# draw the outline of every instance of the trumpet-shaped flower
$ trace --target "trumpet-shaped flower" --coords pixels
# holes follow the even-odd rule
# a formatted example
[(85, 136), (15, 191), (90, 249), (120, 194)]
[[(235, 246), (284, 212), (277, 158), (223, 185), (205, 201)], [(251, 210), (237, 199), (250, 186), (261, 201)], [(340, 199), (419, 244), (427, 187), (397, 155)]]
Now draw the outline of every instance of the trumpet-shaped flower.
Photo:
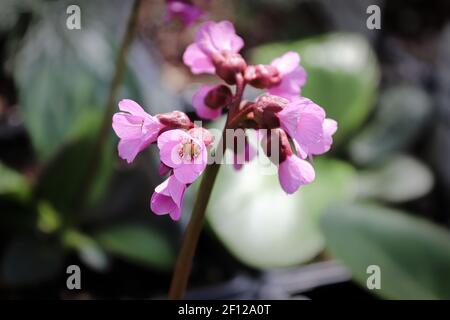
[(195, 42), (188, 46), (183, 56), (183, 60), (186, 65), (190, 67), (192, 73), (197, 74), (205, 73), (214, 74), (216, 70), (215, 64), (222, 61), (227, 54), (235, 54), (240, 51), (244, 44), (242, 38), (236, 35), (234, 27), (232, 23), (228, 21), (215, 22), (211, 21), (207, 21), (200, 26), (196, 33)]
[(308, 184), (314, 181), (315, 177), (315, 173), (314, 169), (310, 163), (305, 160), (301, 159), (294, 154), (290, 154), (292, 155), (287, 156), (285, 160), (279, 164), (278, 172), (279, 180), (280, 184), (282, 188), (286, 193), (291, 194), (297, 191), (300, 186)]
[(301, 87), (305, 84), (307, 77), (305, 70), (300, 65), (300, 56), (295, 52), (290, 51), (286, 53), (282, 56), (277, 58), (272, 61), (271, 66), (275, 67), (278, 71), (280, 75), (281, 81), (276, 85), (269, 88), (268, 91), (270, 94), (279, 96), (285, 98), (289, 100), (294, 100), (300, 96)]
[(180, 218), (182, 206), (184, 195), (186, 189), (186, 185), (182, 183), (172, 175), (162, 183), (156, 187), (154, 192), (151, 198), (151, 209), (155, 214), (160, 215), (169, 214), (173, 220), (177, 220)]
[(173, 169), (173, 173), (176, 179), (185, 184), (191, 183), (202, 173), (206, 166), (207, 162), (207, 150), (204, 142), (194, 137), (187, 132), (179, 129), (165, 131), (158, 137), (157, 142), (158, 147), (160, 150), (160, 159), (165, 165)]
[(131, 163), (139, 152), (152, 143), (155, 142), (160, 131), (164, 126), (157, 118), (152, 116), (145, 112), (139, 104), (132, 100), (124, 99), (119, 102), (119, 108), (122, 112), (114, 114), (112, 122), (112, 126), (115, 132), (120, 139), (118, 147), (119, 156), (123, 159), (127, 160), (128, 163)]

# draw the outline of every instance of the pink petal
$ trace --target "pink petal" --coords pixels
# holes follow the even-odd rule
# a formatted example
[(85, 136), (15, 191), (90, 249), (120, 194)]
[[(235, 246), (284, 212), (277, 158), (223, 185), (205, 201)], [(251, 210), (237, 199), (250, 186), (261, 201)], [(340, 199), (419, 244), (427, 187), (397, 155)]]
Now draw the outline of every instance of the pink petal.
[(280, 121), (281, 128), (285, 130), (291, 137), (294, 137), (296, 133), (297, 129), (298, 122), (301, 114), (302, 109), (296, 104), (295, 103), (291, 103), (287, 105), (277, 114)]
[(138, 138), (142, 136), (142, 128), (144, 121), (142, 117), (128, 114), (124, 113), (117, 113), (113, 115), (112, 126), (115, 132), (119, 138), (125, 139), (129, 139)]
[(228, 21), (223, 21), (216, 23), (212, 21), (207, 21), (201, 25), (197, 31), (195, 39), (196, 43), (203, 52), (211, 57), (226, 52), (238, 53), (244, 44), (243, 39), (236, 35), (234, 27), (232, 23)]
[(186, 187), (186, 185), (181, 182), (173, 176), (168, 177), (168, 183), (167, 187), (169, 191), (170, 195), (174, 202), (178, 207), (181, 207), (184, 194)]
[(210, 85), (202, 85), (194, 95), (193, 94), (192, 102), (197, 114), (200, 118), (211, 120), (213, 120), (219, 117), (222, 113), (221, 109), (213, 109), (206, 106), (204, 100), (206, 96), (211, 89), (215, 87), (216, 86)]
[(199, 74), (203, 73), (214, 74), (215, 72), (215, 68), (210, 59), (198, 46), (195, 42), (187, 47), (183, 55), (183, 60), (184, 64), (188, 66), (193, 74)]
[(174, 169), (174, 176), (182, 183), (189, 184), (196, 180), (200, 173), (193, 170), (192, 165), (193, 164), (186, 164)]
[(132, 100), (128, 99), (122, 99), (118, 104), (121, 111), (130, 113), (131, 114), (136, 116), (140, 116), (144, 118), (151, 116), (146, 112), (144, 110), (139, 104)]
[(279, 181), (282, 188), (286, 193), (291, 194), (297, 191), (300, 186), (311, 183), (315, 178), (315, 173), (314, 169), (309, 162), (301, 159), (294, 155), (292, 155), (280, 164), (278, 172), (279, 176)]
[(306, 82), (307, 77), (306, 73), (302, 67), (296, 67), (292, 72), (285, 74), (282, 78), (281, 82), (276, 86), (271, 87), (267, 90), (270, 94), (279, 96), (287, 99), (293, 101), (300, 97), (301, 88)]
[(331, 148), (332, 142), (333, 144), (333, 139), (332, 137), (337, 130), (337, 123), (335, 120), (326, 118), (323, 123), (323, 137), (320, 143), (313, 145), (310, 149), (310, 153), (314, 155), (319, 155), (328, 152)]
[(173, 201), (170, 196), (168, 196), (155, 192), (154, 192), (151, 198), (151, 209), (155, 214), (160, 215), (164, 215), (169, 213), (177, 208), (177, 206)]
[(118, 151), (119, 157), (125, 160), (129, 163), (131, 163), (135, 158), (137, 154), (141, 151), (142, 141), (141, 139), (121, 139), (119, 142), (118, 147)]
[(151, 208), (154, 213), (159, 215), (168, 214), (174, 220), (178, 220), (180, 216), (183, 199), (186, 186), (178, 181), (174, 176), (171, 176), (154, 189), (155, 191), (151, 199)]
[(300, 62), (300, 57), (297, 52), (290, 51), (279, 57), (275, 59), (271, 62), (271, 65), (277, 68), (281, 75), (283, 76), (293, 71), (299, 66)]

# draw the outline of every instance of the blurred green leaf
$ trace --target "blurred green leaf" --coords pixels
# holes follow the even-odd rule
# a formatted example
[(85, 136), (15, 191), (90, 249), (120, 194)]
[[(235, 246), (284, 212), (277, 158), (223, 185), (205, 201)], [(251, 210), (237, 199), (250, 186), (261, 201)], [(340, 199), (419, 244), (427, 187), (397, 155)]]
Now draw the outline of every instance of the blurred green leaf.
[(286, 267), (310, 260), (322, 250), (324, 245), (324, 240), (318, 229), (318, 217), (324, 209), (334, 201), (346, 199), (350, 196), (353, 188), (354, 169), (349, 165), (341, 161), (321, 158), (314, 162), (316, 170), (316, 180), (313, 184), (302, 187), (295, 195), (287, 195), (282, 191), (275, 171), (267, 172), (256, 160), (247, 165), (239, 172), (235, 172), (231, 166), (227, 165), (222, 166), (209, 203), (207, 216), (210, 226), (228, 249), (241, 261), (256, 268)]
[[(84, 138), (74, 141), (66, 145), (56, 154), (52, 158), (48, 163), (40, 175), (37, 183), (36, 190), (37, 197), (44, 199), (50, 203), (57, 212), (67, 218), (68, 213), (76, 215), (80, 212), (72, 212), (75, 205), (79, 201), (80, 193), (85, 186), (82, 186), (88, 170), (88, 163), (92, 158), (93, 142), (91, 137), (84, 137)], [(106, 189), (113, 167), (113, 160), (112, 145), (108, 144), (105, 149), (101, 162), (97, 171), (93, 189), (89, 196), (90, 203), (99, 198)]]
[(64, 234), (62, 240), (63, 243), (66, 247), (74, 249), (77, 251), (80, 258), (84, 263), (93, 269), (99, 271), (105, 271), (109, 266), (109, 262), (105, 252), (98, 243), (94, 239), (89, 236), (78, 231), (73, 229), (68, 229)]
[(28, 182), (24, 176), (18, 172), (4, 165), (0, 161), (0, 194), (14, 194), (22, 198), (26, 197), (29, 193), (30, 190)]
[(149, 227), (138, 225), (118, 225), (102, 229), (95, 234), (95, 238), (103, 248), (111, 253), (130, 261), (140, 263), (164, 271), (169, 271), (173, 266), (175, 259), (175, 253), (167, 238), (159, 232)]
[[(120, 42), (121, 33), (117, 32), (117, 26), (125, 25), (126, 19), (112, 18), (109, 1), (103, 1), (93, 4), (83, 0), (83, 25), (81, 31), (67, 29), (65, 25), (65, 13), (68, 3), (64, 2), (46, 2), (42, 10), (43, 17), (30, 29), (25, 38), (23, 48), (16, 57), (15, 74), (19, 90), (19, 105), (35, 149), (41, 159), (47, 159), (54, 154), (60, 145), (78, 138), (75, 129), (84, 123), (86, 115), (99, 116), (105, 105), (115, 61), (116, 44)], [(135, 71), (128, 69), (125, 77), (123, 94), (131, 96), (138, 101), (141, 97)], [(115, 29), (107, 28), (112, 21), (116, 24)], [(93, 132), (97, 131), (99, 127), (90, 127)], [(104, 12), (100, 16), (91, 12)], [(93, 6), (96, 10), (87, 10)]]
[(13, 286), (37, 284), (49, 280), (58, 275), (61, 271), (64, 254), (62, 249), (56, 243), (28, 237), (24, 238), (16, 238), (7, 246), (2, 261), (2, 277), (5, 283)]
[(39, 230), (45, 233), (51, 233), (57, 231), (61, 226), (61, 219), (60, 215), (53, 207), (49, 202), (45, 201), (40, 201), (37, 206), (38, 210), (38, 226)]
[(368, 266), (373, 265), (379, 266), (381, 270), (381, 289), (371, 291), (386, 298), (399, 299), (450, 299), (450, 235), (448, 231), (430, 223), (398, 211), (369, 205), (341, 205), (330, 208), (322, 218), (321, 225), (327, 241), (327, 249), (337, 258), (350, 268), (355, 279), (364, 287), (369, 276), (366, 272)]
[(432, 101), (426, 92), (421, 88), (412, 86), (403, 85), (391, 88), (380, 95), (379, 106), (375, 118), (352, 142), (350, 146), (350, 154), (353, 160), (358, 164), (365, 165), (381, 161), (395, 152), (407, 148), (415, 139), (429, 119), (432, 111)]
[(362, 172), (358, 178), (358, 196), (365, 198), (374, 198), (395, 203), (410, 201), (421, 197), (430, 192), (434, 183), (434, 178), (432, 172), (424, 164), (410, 156), (402, 155), (396, 155), (385, 160), (381, 165), (376, 168)]
[(379, 73), (377, 61), (369, 43), (362, 37), (355, 34), (343, 33), (335, 33), (293, 42), (274, 43), (261, 46), (252, 51), (252, 63), (267, 63), (288, 51), (297, 51), (301, 57), (301, 62), (308, 74), (308, 82), (302, 90), (302, 95), (311, 99), (326, 109), (328, 117), (336, 119), (340, 124), (334, 140), (338, 143), (355, 131), (364, 121), (372, 109), (378, 83)]

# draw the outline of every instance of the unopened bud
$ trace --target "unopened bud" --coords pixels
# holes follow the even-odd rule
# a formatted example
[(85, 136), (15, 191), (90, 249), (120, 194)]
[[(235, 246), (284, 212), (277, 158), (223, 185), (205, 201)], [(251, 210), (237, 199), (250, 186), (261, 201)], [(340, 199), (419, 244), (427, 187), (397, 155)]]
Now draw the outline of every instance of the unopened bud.
[(269, 87), (277, 85), (281, 82), (281, 76), (277, 68), (270, 65), (265, 65), (259, 64), (257, 65), (251, 65), (246, 68), (244, 75), (245, 80), (254, 87), (261, 89), (269, 88)]
[(229, 87), (225, 85), (218, 85), (209, 91), (204, 99), (205, 105), (212, 109), (218, 109), (230, 104), (230, 103), (232, 99), (232, 93)]
[(186, 114), (182, 112), (178, 111), (172, 111), (174, 112), (165, 113), (156, 115), (156, 116), (161, 123), (166, 126), (165, 130), (178, 129), (186, 129), (186, 130), (190, 129), (194, 127), (194, 125)]
[(241, 55), (237, 53), (226, 53), (219, 58), (221, 59), (215, 59), (214, 63), (216, 70), (216, 74), (221, 78), (228, 84), (232, 85), (236, 83), (236, 74), (240, 73), (244, 73), (245, 69), (246, 69), (247, 65), (245, 61)]
[(289, 101), (283, 98), (276, 96), (266, 94), (259, 97), (255, 102), (256, 106), (254, 112), (254, 119), (260, 126), (264, 128), (271, 129), (276, 128), (280, 126), (279, 117), (278, 119), (277, 113), (282, 110)]

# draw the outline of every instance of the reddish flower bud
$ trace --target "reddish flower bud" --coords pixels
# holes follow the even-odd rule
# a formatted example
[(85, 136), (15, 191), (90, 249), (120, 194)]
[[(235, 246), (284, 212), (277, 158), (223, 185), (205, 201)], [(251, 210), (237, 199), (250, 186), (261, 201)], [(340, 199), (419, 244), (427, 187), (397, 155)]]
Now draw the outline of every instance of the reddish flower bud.
[(232, 93), (229, 87), (225, 85), (219, 85), (209, 91), (204, 99), (205, 105), (212, 109), (219, 109), (226, 106), (227, 105), (231, 102), (232, 98)]
[(194, 127), (188, 131), (189, 134), (195, 138), (199, 139), (199, 140), (203, 141), (206, 147), (211, 146), (214, 141), (214, 136), (206, 129), (202, 127)]
[(263, 89), (271, 87), (277, 85), (281, 82), (281, 76), (277, 68), (273, 67), (275, 66), (258, 64), (259, 65), (251, 65), (246, 68), (244, 75), (245, 80), (251, 85), (256, 88)]
[(174, 112), (165, 113), (156, 115), (157, 119), (165, 126), (164, 131), (168, 130), (177, 129), (186, 129), (186, 130), (190, 129), (194, 127), (194, 125), (186, 114), (182, 112), (178, 111), (172, 111)]
[(259, 97), (255, 102), (256, 106), (254, 112), (254, 120), (263, 128), (271, 129), (276, 128), (280, 126), (280, 122), (277, 113), (282, 110), (289, 101), (283, 98), (276, 96), (268, 95), (266, 94)]
[(237, 53), (227, 52), (214, 60), (214, 65), (216, 69), (216, 74), (221, 78), (227, 83), (231, 85), (235, 84), (236, 80), (236, 74), (240, 73), (244, 73), (245, 69), (247, 68), (247, 64), (241, 55)]
[(272, 162), (277, 165), (285, 161), (287, 157), (293, 155), (293, 151), (286, 133), (283, 129), (279, 128), (275, 128), (267, 131), (266, 135), (262, 137), (261, 144), (262, 148), (265, 153)]

